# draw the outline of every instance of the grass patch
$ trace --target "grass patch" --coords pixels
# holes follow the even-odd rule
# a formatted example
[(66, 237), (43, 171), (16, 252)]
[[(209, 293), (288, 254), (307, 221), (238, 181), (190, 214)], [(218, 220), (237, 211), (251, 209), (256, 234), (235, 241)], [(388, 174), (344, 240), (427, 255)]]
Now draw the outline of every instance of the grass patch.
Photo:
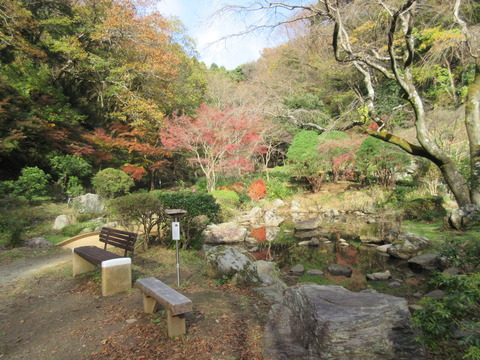
[(403, 231), (410, 232), (415, 234), (424, 236), (433, 241), (443, 241), (446, 237), (451, 235), (449, 231), (444, 230), (443, 225), (443, 220), (438, 220), (434, 222), (430, 223), (424, 223), (414, 222), (411, 220), (406, 220), (402, 222)]
[(76, 223), (69, 225), (68, 225), (61, 229), (61, 231), (60, 231), (62, 235), (67, 236), (67, 238), (73, 237), (79, 235), (83, 230), (88, 228), (93, 230), (97, 227), (103, 224), (99, 222), (84, 222), (82, 223)]

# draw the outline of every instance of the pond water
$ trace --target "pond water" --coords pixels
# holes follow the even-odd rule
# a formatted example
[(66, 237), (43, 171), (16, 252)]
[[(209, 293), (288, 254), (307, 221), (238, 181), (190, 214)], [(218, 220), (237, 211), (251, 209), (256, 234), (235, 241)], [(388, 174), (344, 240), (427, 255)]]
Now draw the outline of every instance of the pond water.
[[(293, 281), (297, 280), (321, 283), (339, 284), (351, 290), (361, 290), (368, 287), (371, 282), (367, 282), (366, 275), (372, 273), (390, 271), (393, 279), (399, 279), (403, 283), (416, 283), (425, 277), (411, 271), (406, 260), (396, 259), (377, 250), (375, 246), (362, 244), (360, 239), (364, 237), (380, 237), (397, 225), (392, 219), (384, 219), (373, 221), (368, 221), (364, 218), (343, 216), (323, 221), (321, 228), (323, 240), (330, 240), (326, 242), (321, 242), (316, 246), (297, 246), (300, 241), (309, 239), (296, 239), (292, 230), (278, 229), (274, 240), (270, 241), (268, 233), (273, 231), (267, 227), (250, 228), (251, 236), (261, 242), (257, 252), (252, 253), (257, 259), (274, 260), (284, 273), (288, 273), (291, 268), (298, 264), (303, 265), (306, 270), (317, 269), (325, 272), (324, 276), (318, 277), (305, 275), (299, 278), (292, 277)], [(325, 270), (331, 264), (348, 265), (353, 271), (351, 278), (330, 276)]]

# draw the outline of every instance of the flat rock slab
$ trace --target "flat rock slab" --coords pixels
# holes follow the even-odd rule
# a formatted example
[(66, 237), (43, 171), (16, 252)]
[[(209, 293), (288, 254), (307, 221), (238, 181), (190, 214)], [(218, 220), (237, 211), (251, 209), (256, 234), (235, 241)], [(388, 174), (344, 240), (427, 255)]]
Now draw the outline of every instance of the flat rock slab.
[(426, 360), (423, 348), (413, 340), (417, 336), (412, 329), (412, 322), (406, 299), (383, 294), (370, 292), (351, 292), (339, 286), (325, 286), (304, 284), (286, 289), (283, 303), (272, 306), (265, 332), (264, 360), (275, 360), (298, 359), (311, 360), (315, 359), (358, 360)]

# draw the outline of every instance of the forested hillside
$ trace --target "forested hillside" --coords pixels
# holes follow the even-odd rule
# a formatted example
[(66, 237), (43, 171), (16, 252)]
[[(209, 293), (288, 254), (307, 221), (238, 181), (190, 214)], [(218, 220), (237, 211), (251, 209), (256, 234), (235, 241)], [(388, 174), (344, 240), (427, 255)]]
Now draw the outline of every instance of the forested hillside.
[[(480, 2), (476, 0), (283, 0), (229, 0), (215, 15), (233, 14), (245, 24), (244, 32), (220, 36), (253, 36), (262, 31), (285, 37), (282, 45), (264, 49), (259, 59), (228, 71), (222, 64), (203, 64), (182, 23), (157, 11), (158, 0), (0, 0), (0, 254), (13, 259), (31, 239), (49, 246), (108, 225), (138, 232), (134, 276), (165, 276), (169, 262), (163, 259), (171, 247), (198, 250), (225, 243), (243, 246), (251, 258), (288, 263), (272, 268), (272, 277), (284, 273), (288, 283), (344, 284), (344, 276), (355, 291), (371, 288), (411, 299), (417, 307), (414, 325), (423, 331), (417, 339), (428, 347), (430, 359), (480, 359), (479, 317), (480, 219)], [(113, 340), (115, 332), (100, 336), (104, 352), (93, 353), (91, 359), (115, 353), (119, 359), (137, 356), (169, 353), (210, 356), (206, 344), (231, 358), (252, 359), (248, 339), (254, 337), (256, 355), (261, 353), (260, 323), (255, 323), (256, 332), (245, 326), (245, 309), (253, 323), (260, 320), (243, 305), (246, 298), (266, 316), (254, 295), (225, 286), (213, 294), (202, 290), (223, 285), (233, 277), (227, 273), (205, 282), (205, 259), (184, 250), (183, 255), (192, 261), (190, 280), (181, 285), (195, 289), (209, 305), (188, 320), (202, 341), (189, 334), (159, 342), (157, 320), (150, 318), (145, 331), (125, 333), (127, 341)], [(48, 296), (23, 296), (32, 310), (21, 312), (16, 304), (6, 306), (16, 310), (14, 315), (39, 312), (35, 298), (51, 307), (50, 288)], [(11, 344), (49, 354), (35, 340), (10, 334)], [(181, 235), (172, 240), (169, 214), (183, 223)], [(239, 302), (211, 302), (228, 288)], [(69, 281), (68, 290), (57, 291), (57, 295), (77, 295), (85, 290)], [(6, 324), (23, 328), (33, 322), (7, 316)], [(414, 256), (424, 262), (417, 278), (415, 264), (409, 271)], [(12, 304), (24, 289), (4, 295)], [(324, 327), (306, 326), (307, 332), (324, 334)], [(85, 331), (69, 331), (75, 345)], [(394, 277), (384, 265), (390, 262), (400, 272)], [(271, 278), (268, 283), (285, 294), (284, 287)], [(310, 352), (312, 348), (302, 329), (300, 337)], [(0, 359), (13, 345), (0, 345)], [(129, 339), (141, 339), (140, 353)], [(380, 257), (378, 265), (372, 261), (370, 249)], [(339, 275), (337, 265), (348, 268), (349, 272)], [(209, 323), (215, 331), (195, 326)], [(55, 279), (66, 276), (64, 271), (56, 271)], [(129, 329), (144, 329), (130, 322)], [(34, 257), (36, 249), (23, 251)], [(351, 333), (357, 347), (358, 333)], [(293, 341), (274, 340), (291, 346)]]
[(137, 179), (146, 171), (151, 178), (161, 169), (168, 154), (159, 143), (159, 134), (165, 115), (175, 111), (193, 113), (203, 100), (206, 84), (204, 65), (197, 62), (189, 39), (185, 38), (181, 24), (170, 21), (147, 7), (128, 1), (8, 1), (0, 5), (1, 22), (0, 33), (1, 140), (0, 151), (2, 180), (15, 179), (24, 167), (37, 166), (49, 173), (53, 172), (51, 160), (56, 156), (71, 155), (79, 156), (93, 166), (94, 171), (102, 167), (124, 168)]
[(258, 11), (267, 14), (280, 8), (290, 10), (288, 19), (269, 18), (271, 23), (259, 23), (249, 29), (260, 31), (266, 26), (288, 32), (290, 40), (278, 47), (264, 50), (259, 60), (228, 71), (214, 64), (209, 68), (197, 60), (193, 41), (187, 37), (180, 23), (165, 17), (143, 2), (110, 0), (64, 1), (41, 0), (37, 1), (7, 0), (0, 5), (0, 105), (0, 152), (2, 192), (11, 192), (26, 168), (39, 167), (35, 171), (66, 193), (80, 193), (91, 186), (92, 175), (105, 168), (119, 169), (130, 175), (137, 188), (154, 189), (162, 182), (194, 182), (205, 175), (208, 191), (215, 190), (218, 178), (263, 172), (268, 179), (268, 170), (280, 165), (288, 173), (307, 180), (314, 192), (326, 181), (352, 180), (389, 186), (395, 183), (398, 173), (407, 171), (428, 180), (432, 195), (438, 193), (442, 183), (460, 205), (479, 203), (480, 149), (478, 32), (480, 16), (480, 5), (475, 1), (379, 2), (360, 1), (334, 5), (327, 1), (306, 5), (302, 2), (260, 3), (255, 7), (231, 6), (228, 11)]

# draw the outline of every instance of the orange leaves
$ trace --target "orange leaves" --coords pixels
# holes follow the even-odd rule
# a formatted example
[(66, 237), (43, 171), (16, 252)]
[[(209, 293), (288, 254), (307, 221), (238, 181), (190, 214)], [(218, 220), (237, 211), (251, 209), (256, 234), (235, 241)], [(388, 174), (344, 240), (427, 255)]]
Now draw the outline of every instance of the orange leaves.
[(115, 55), (129, 73), (145, 76), (153, 75), (165, 79), (171, 79), (177, 75), (177, 66), (180, 62), (176, 48), (171, 43), (171, 34), (172, 30), (169, 21), (157, 12), (146, 14), (131, 1), (125, 0), (123, 1), (109, 1), (104, 21), (97, 26), (93, 38), (105, 44)]
[(254, 200), (259, 200), (264, 198), (266, 194), (266, 185), (264, 181), (260, 179), (259, 179), (257, 180), (256, 180), (250, 185), (248, 195)]
[(128, 174), (129, 174), (132, 179), (136, 181), (138, 181), (142, 179), (147, 173), (147, 171), (141, 166), (137, 166), (129, 164), (126, 165), (122, 167), (122, 171)]

